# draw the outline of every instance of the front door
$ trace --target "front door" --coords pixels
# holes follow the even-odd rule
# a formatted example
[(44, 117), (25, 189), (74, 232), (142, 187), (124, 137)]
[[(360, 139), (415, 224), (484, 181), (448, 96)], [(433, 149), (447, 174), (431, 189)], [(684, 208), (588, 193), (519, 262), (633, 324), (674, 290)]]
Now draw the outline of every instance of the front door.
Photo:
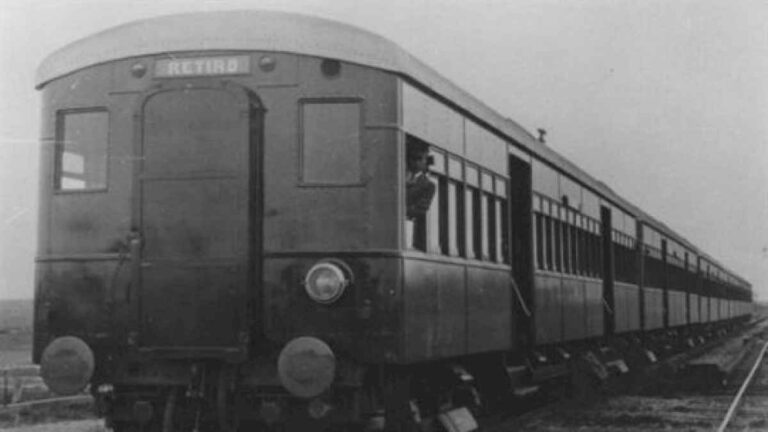
[(139, 234), (142, 244), (140, 260), (140, 328), (139, 343), (144, 350), (181, 354), (217, 356), (226, 353), (244, 353), (249, 325), (249, 257), (253, 252), (252, 200), (255, 195), (256, 148), (259, 134), (253, 126), (260, 124), (258, 101), (243, 89), (208, 82), (203, 85), (177, 82), (174, 86), (151, 94), (144, 101), (141, 111), (141, 140), (137, 212)]

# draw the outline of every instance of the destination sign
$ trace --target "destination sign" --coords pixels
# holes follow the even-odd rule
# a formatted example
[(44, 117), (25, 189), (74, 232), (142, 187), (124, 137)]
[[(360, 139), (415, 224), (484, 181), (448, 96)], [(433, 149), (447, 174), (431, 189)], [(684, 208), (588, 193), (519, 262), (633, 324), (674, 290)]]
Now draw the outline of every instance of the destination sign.
[(196, 76), (233, 75), (250, 74), (250, 56), (227, 56), (225, 57), (202, 57), (192, 58), (162, 59), (155, 62), (155, 77), (167, 78)]

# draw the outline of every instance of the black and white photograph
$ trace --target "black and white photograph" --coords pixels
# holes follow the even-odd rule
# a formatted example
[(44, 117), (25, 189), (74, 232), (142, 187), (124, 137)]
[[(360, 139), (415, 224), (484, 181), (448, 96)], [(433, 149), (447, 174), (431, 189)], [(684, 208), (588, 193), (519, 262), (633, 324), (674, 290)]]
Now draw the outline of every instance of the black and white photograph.
[(7, 0), (0, 5), (0, 428), (9, 432), (248, 432), (357, 431), (361, 432), (768, 431), (768, 2), (747, 0)]

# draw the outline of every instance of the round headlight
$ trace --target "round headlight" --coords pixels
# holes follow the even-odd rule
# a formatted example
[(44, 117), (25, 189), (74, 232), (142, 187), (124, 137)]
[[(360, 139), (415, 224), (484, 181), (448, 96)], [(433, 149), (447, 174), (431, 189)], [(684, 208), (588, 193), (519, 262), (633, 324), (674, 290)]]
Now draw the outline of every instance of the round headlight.
[(278, 358), (278, 376), (284, 388), (297, 397), (310, 398), (320, 395), (330, 387), (335, 377), (336, 365), (336, 358), (330, 347), (320, 339), (304, 336), (291, 340), (281, 351)]
[(40, 364), (40, 375), (49, 389), (58, 395), (73, 395), (83, 390), (90, 381), (94, 371), (95, 364), (94, 355), (90, 347), (81, 339), (71, 336), (64, 336), (56, 339), (47, 346), (43, 352)]
[(304, 283), (306, 291), (310, 298), (319, 303), (328, 304), (335, 302), (340, 297), (350, 282), (347, 271), (338, 263), (326, 261), (317, 263), (307, 272)]

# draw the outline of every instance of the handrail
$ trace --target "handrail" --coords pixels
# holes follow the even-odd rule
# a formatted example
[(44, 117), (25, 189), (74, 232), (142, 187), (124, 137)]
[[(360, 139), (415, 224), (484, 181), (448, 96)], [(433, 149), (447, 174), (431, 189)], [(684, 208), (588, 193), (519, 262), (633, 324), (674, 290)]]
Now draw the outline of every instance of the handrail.
[(517, 285), (513, 280), (511, 284), (512, 285), (515, 292), (518, 300), (522, 307), (523, 311), (527, 317), (531, 317), (533, 315), (532, 314), (521, 293)]

